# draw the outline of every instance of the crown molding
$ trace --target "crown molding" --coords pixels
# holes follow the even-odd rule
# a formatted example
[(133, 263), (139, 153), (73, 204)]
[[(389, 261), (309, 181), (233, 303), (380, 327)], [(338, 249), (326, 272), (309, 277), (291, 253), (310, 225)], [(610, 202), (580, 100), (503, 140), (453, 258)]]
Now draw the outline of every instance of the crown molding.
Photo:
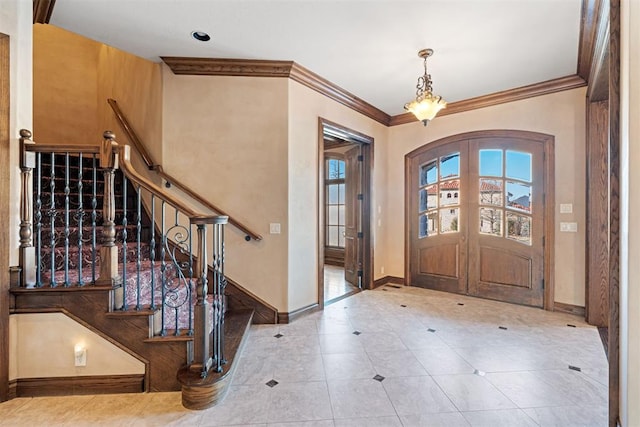
[(293, 61), (251, 60), (241, 59), (204, 58), (182, 57), (161, 57), (174, 74), (179, 75), (198, 75), (221, 76), (271, 77), (289, 77), (293, 65)]
[(602, 101), (608, 99), (609, 91), (609, 49), (610, 43), (609, 6), (609, 2), (604, 1), (599, 4), (597, 25), (594, 30), (595, 36), (594, 43), (591, 47), (591, 58), (589, 74), (586, 78), (589, 84), (587, 95), (591, 102)]
[(308, 69), (292, 61), (249, 60), (238, 59), (199, 58), (179, 57), (160, 57), (176, 75), (242, 76), (253, 77), (284, 77), (289, 78), (338, 102), (388, 127), (391, 118), (388, 114), (359, 98)]
[(582, 0), (581, 20), (579, 40), (579, 46), (577, 66), (577, 74), (584, 79), (589, 82), (591, 72), (593, 65), (595, 47), (598, 42), (598, 28), (602, 25), (601, 20), (606, 19), (608, 22), (608, 15), (603, 17), (602, 9), (608, 1), (604, 0)]
[[(175, 75), (243, 76), (250, 77), (266, 77), (289, 78), (332, 99), (386, 126), (400, 125), (417, 121), (411, 113), (407, 113), (391, 116), (302, 66), (292, 61), (281, 61), (178, 57), (161, 57)], [(438, 117), (491, 106), (585, 86), (587, 82), (577, 74), (483, 96), (461, 101), (449, 103), (446, 109), (440, 111)]]
[[(437, 117), (439, 117), (496, 105), (525, 99), (577, 88), (582, 87), (587, 85), (586, 81), (578, 75), (571, 75), (538, 83), (465, 100), (449, 103), (446, 108), (440, 111)], [(416, 122), (418, 121), (412, 113), (404, 113), (392, 117), (389, 126), (393, 126)]]
[(33, 23), (48, 24), (50, 20), (56, 0), (33, 0)]
[(386, 126), (389, 126), (391, 116), (349, 92), (296, 63), (293, 64), (290, 76), (291, 79), (320, 93)]

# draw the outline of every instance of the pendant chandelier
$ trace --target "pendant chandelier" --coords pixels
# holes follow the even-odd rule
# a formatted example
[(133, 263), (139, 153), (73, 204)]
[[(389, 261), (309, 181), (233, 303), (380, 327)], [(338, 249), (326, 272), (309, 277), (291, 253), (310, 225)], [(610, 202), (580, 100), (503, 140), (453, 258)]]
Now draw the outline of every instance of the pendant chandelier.
[(432, 91), (432, 82), (430, 74), (427, 71), (427, 58), (433, 54), (433, 49), (423, 49), (418, 52), (418, 56), (424, 59), (424, 75), (419, 77), (416, 88), (416, 99), (404, 105), (404, 109), (412, 113), (426, 126), (430, 120), (434, 118), (440, 110), (446, 107), (447, 103), (443, 100), (441, 96), (434, 95)]

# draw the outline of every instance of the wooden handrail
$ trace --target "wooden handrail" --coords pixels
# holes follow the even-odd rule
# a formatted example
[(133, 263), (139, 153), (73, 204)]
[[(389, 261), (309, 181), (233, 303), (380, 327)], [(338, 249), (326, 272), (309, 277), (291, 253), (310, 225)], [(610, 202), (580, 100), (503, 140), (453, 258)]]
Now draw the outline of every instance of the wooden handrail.
[(118, 122), (138, 153), (139, 153), (149, 170), (155, 171), (160, 177), (170, 184), (175, 186), (182, 191), (201, 204), (223, 216), (228, 216), (228, 223), (234, 226), (240, 230), (245, 234), (245, 240), (249, 241), (252, 239), (258, 241), (262, 240), (262, 236), (251, 230), (246, 226), (233, 218), (233, 217), (198, 194), (166, 172), (164, 170), (161, 165), (155, 163), (145, 148), (144, 145), (131, 126), (119, 107), (116, 100), (109, 98), (107, 101), (114, 113)]
[(153, 161), (150, 155), (137, 135), (130, 125), (117, 104), (116, 100), (109, 98), (107, 101), (113, 110), (120, 125), (123, 129), (129, 140), (131, 141), (135, 148), (142, 158), (144, 162), (150, 170), (155, 170), (157, 166)]
[(125, 175), (131, 182), (159, 198), (187, 216), (192, 224), (224, 224), (229, 217), (222, 215), (207, 215), (187, 206), (178, 198), (171, 194), (161, 187), (148, 180), (137, 172), (131, 163), (130, 158), (130, 153), (131, 147), (128, 145), (117, 145), (112, 132), (105, 132), (104, 137), (112, 141), (114, 145), (113, 151), (119, 155), (118, 164)]

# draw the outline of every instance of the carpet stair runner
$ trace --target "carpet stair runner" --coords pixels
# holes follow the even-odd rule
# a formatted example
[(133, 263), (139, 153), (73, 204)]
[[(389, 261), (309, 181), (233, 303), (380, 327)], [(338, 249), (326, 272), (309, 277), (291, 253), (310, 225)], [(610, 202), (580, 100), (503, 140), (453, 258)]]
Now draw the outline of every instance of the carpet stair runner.
[[(44, 287), (68, 287), (90, 285), (100, 276), (100, 243), (102, 239), (103, 220), (101, 211), (104, 185), (102, 172), (96, 173), (94, 183), (92, 163), (84, 158), (82, 180), (78, 179), (78, 156), (69, 156), (69, 178), (64, 177), (66, 168), (64, 155), (56, 155), (53, 179), (51, 175), (51, 159), (42, 155), (40, 198), (34, 190), (35, 225), (34, 230), (34, 245), (40, 249), (40, 284)], [(195, 302), (195, 279), (189, 280), (187, 272), (182, 272), (169, 256), (165, 247), (165, 260), (160, 259), (162, 253), (160, 245), (156, 244), (153, 262), (151, 258), (151, 221), (145, 210), (141, 208), (140, 225), (137, 216), (137, 194), (130, 182), (125, 183), (121, 173), (116, 173), (114, 187), (116, 196), (115, 205), (116, 242), (118, 248), (119, 275), (123, 280), (122, 287), (125, 301), (114, 308), (122, 311), (160, 309), (164, 310), (164, 331), (173, 334), (178, 329), (192, 330), (193, 314), (188, 298)], [(82, 205), (80, 201), (79, 182), (82, 182)], [(123, 198), (125, 184), (127, 188), (127, 201)], [(156, 241), (162, 239), (156, 235)], [(127, 243), (123, 244), (126, 236)]]

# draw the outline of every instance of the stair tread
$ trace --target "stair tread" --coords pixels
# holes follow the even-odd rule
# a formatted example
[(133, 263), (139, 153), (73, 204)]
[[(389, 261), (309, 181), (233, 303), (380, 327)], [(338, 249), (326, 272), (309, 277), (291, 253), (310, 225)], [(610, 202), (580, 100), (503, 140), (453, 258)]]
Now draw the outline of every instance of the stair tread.
[(153, 315), (161, 309), (159, 308), (151, 309), (148, 305), (138, 310), (134, 308), (130, 308), (126, 310), (118, 310), (110, 312), (106, 314), (108, 317), (116, 317), (139, 316), (146, 316)]
[(53, 287), (48, 284), (44, 284), (43, 286), (39, 287), (18, 287), (10, 288), (10, 293), (15, 294), (23, 294), (39, 292), (78, 292), (97, 291), (95, 292), (104, 291), (110, 291), (114, 289), (114, 287), (109, 285), (89, 285), (79, 286), (76, 284), (69, 286), (64, 286), (60, 285)]

